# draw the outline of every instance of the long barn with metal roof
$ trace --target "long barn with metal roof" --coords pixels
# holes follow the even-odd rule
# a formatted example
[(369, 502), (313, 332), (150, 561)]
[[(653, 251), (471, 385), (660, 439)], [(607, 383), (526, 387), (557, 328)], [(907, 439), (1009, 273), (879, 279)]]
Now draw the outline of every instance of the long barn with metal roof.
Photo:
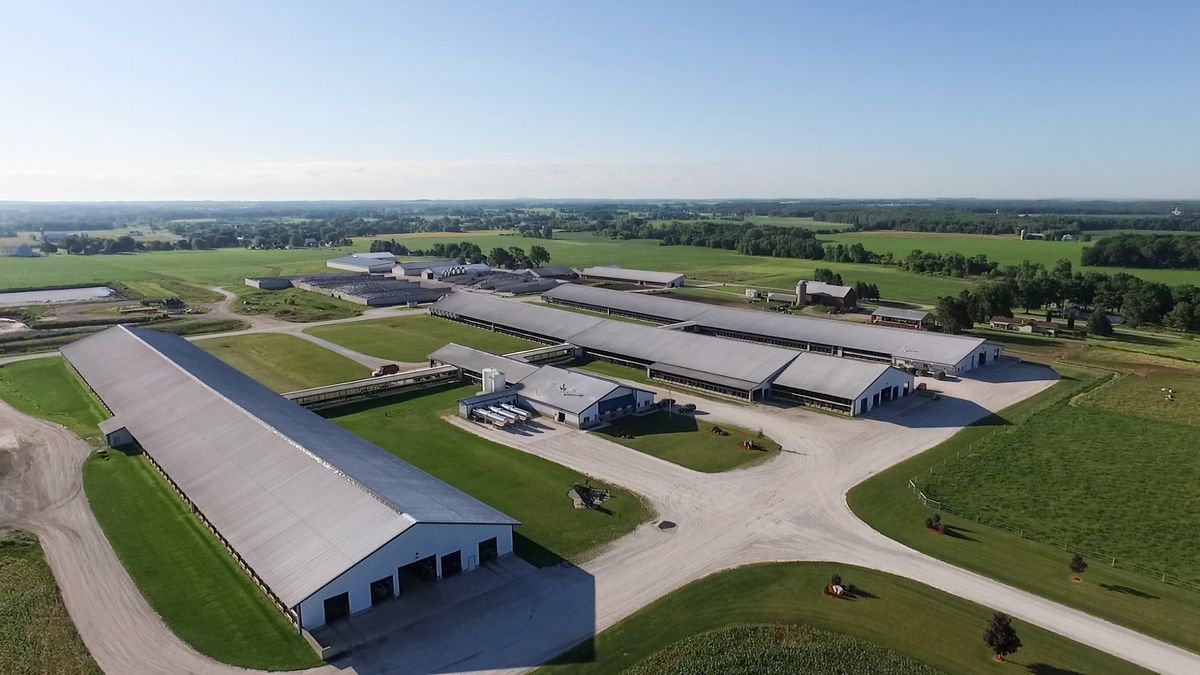
[(310, 630), (405, 592), (419, 578), (430, 579), (472, 569), (485, 560), (511, 553), (515, 520), (277, 394), (178, 336), (119, 325), (62, 348), (61, 352), (114, 417), (103, 425), (112, 443), (134, 443), (163, 474), (259, 584), (298, 625)]
[(913, 376), (883, 363), (869, 363), (837, 358), (833, 356), (698, 334), (667, 327), (657, 327), (594, 317), (524, 302), (516, 302), (479, 294), (454, 293), (430, 307), (431, 314), (506, 333), (578, 346), (592, 357), (645, 369), (651, 378), (749, 400), (759, 400), (769, 396), (826, 407), (853, 415), (866, 413), (879, 404), (913, 393)]
[(690, 322), (689, 328), (699, 333), (834, 355), (883, 362), (898, 366), (951, 373), (965, 372), (995, 360), (1001, 353), (1001, 347), (976, 338), (862, 324), (846, 321), (811, 318), (745, 309), (724, 308), (686, 300), (570, 284), (564, 284), (543, 294), (543, 299), (547, 302), (664, 323)]

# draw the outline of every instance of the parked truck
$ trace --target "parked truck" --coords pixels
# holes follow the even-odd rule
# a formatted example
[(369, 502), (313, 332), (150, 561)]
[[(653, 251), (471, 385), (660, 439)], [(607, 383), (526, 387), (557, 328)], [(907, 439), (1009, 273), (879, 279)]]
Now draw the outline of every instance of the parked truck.
[(394, 364), (387, 364), (380, 366), (373, 370), (372, 377), (380, 377), (388, 375), (393, 375), (399, 373), (400, 369), (399, 365), (392, 363)]

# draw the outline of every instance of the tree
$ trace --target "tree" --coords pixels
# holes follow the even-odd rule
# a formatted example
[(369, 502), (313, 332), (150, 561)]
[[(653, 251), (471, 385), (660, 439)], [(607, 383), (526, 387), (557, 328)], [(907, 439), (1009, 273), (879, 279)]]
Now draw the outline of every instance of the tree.
[(548, 251), (543, 247), (539, 245), (535, 245), (530, 248), (529, 255), (529, 259), (533, 267), (540, 267), (549, 262), (551, 257)]
[(1014, 653), (1020, 649), (1022, 645), (1021, 641), (1011, 623), (1011, 617), (1001, 612), (994, 612), (983, 635), (983, 640), (992, 651), (997, 661), (1003, 661), (1005, 657)]
[(956, 334), (973, 326), (970, 305), (970, 295), (968, 291), (964, 291), (964, 295), (959, 297), (945, 296), (939, 298), (934, 313), (944, 332), (951, 334)]
[(1113, 327), (1106, 314), (1102, 309), (1096, 308), (1092, 313), (1088, 321), (1088, 330), (1093, 335), (1111, 337), (1114, 333)]
[(53, 254), (58, 251), (58, 247), (54, 243), (42, 240), (43, 241), (40, 247), (41, 252), (45, 254)]
[(1078, 580), (1080, 574), (1081, 574), (1087, 569), (1088, 565), (1080, 553), (1075, 553), (1070, 561), (1069, 566), (1074, 576), (1074, 580)]
[(514, 261), (511, 253), (505, 249), (497, 247), (492, 249), (488, 255), (488, 262), (492, 267), (503, 268), (507, 268), (512, 266)]

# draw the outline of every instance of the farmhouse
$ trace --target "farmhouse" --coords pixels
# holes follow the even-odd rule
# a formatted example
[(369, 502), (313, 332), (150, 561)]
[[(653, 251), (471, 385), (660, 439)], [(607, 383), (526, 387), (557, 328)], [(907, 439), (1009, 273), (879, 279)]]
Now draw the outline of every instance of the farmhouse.
[(611, 266), (595, 266), (585, 268), (579, 271), (579, 276), (583, 279), (626, 283), (637, 285), (670, 288), (684, 286), (685, 276), (681, 274), (630, 269)]
[(135, 444), (272, 599), (300, 628), (313, 629), (398, 596), (401, 603), (418, 585), (471, 569), (512, 551), (512, 529), (518, 522), (273, 392), (178, 336), (119, 325), (62, 348), (63, 355), (114, 417), (103, 424), (109, 441)]
[(569, 284), (564, 284), (543, 294), (545, 302), (622, 315), (667, 324), (687, 323), (686, 329), (698, 333), (845, 357), (884, 362), (895, 366), (950, 373), (961, 373), (995, 360), (1002, 353), (999, 346), (986, 343), (983, 339), (901, 329), (843, 321), (786, 315), (748, 309), (725, 308), (684, 300)]
[[(866, 413), (876, 405), (913, 392), (913, 376), (883, 363), (862, 363), (820, 354), (688, 332), (691, 321), (676, 322), (676, 326), (654, 327), (594, 317), (469, 293), (453, 293), (429, 307), (432, 315), (545, 342), (568, 343), (594, 358), (646, 370), (649, 377), (727, 396), (755, 401), (770, 397), (823, 406), (851, 415)], [(652, 299), (645, 295), (613, 292), (642, 302)], [(664, 298), (652, 298), (687, 305), (698, 304)], [(825, 373), (817, 378), (805, 377), (804, 372)], [(493, 366), (482, 362), (475, 367)], [(767, 312), (749, 312), (768, 316)]]
[(922, 310), (902, 309), (890, 307), (880, 307), (871, 314), (871, 323), (880, 325), (920, 330), (928, 330), (934, 326), (934, 321), (929, 312)]

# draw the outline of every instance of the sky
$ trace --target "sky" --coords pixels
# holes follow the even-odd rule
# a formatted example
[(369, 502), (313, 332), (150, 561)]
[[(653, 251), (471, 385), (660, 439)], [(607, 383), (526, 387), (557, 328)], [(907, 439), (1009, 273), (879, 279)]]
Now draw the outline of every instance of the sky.
[(787, 2), (486, 2), (128, 1), (0, 1), (0, 200), (607, 198), (961, 197), (1200, 198), (1200, 2), (1009, 1)]

